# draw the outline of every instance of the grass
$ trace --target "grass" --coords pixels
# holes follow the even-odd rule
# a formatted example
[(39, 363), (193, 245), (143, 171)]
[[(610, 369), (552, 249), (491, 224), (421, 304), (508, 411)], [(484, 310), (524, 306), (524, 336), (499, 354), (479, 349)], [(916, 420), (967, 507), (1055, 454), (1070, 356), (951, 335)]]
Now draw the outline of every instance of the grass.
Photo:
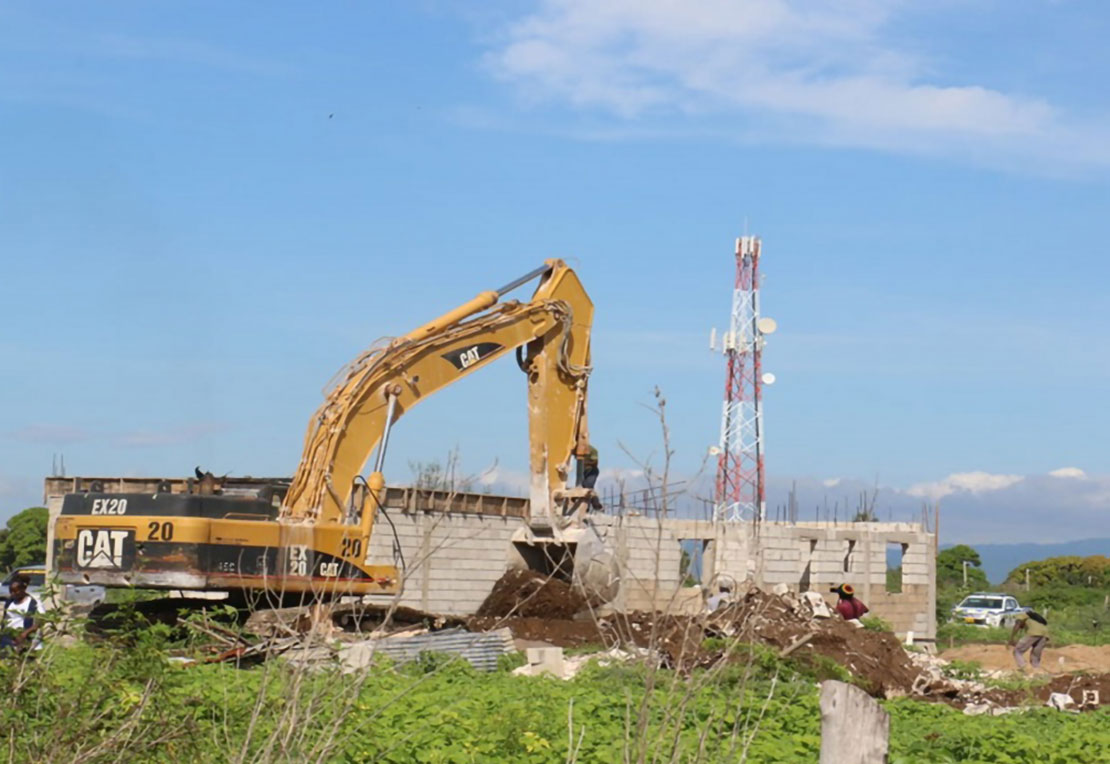
[[(815, 761), (821, 744), (816, 682), (820, 668), (778, 660), (772, 651), (753, 649), (753, 662), (728, 667), (706, 682), (707, 670), (686, 678), (662, 670), (648, 689), (648, 669), (636, 662), (603, 667), (591, 664), (572, 681), (510, 676), (508, 668), (482, 675), (460, 661), (426, 660), (397, 669), (381, 662), (365, 674), (345, 675), (333, 670), (305, 674), (280, 661), (243, 669), (224, 664), (178, 668), (164, 661), (165, 641), (156, 633), (125, 646), (109, 643), (50, 649), (33, 664), (0, 664), (0, 718), (10, 761), (31, 762), (256, 762), (316, 761), (456, 764), (498, 762), (740, 761), (762, 764)], [(968, 717), (944, 706), (903, 699), (883, 703), (892, 715), (892, 763), (897, 764), (944, 762), (1104, 762), (1110, 759), (1110, 713), (1075, 716), (1040, 710), (1012, 717)], [(630, 715), (646, 697), (652, 701), (644, 730), (629, 728)], [(643, 756), (625, 757), (637, 734), (644, 739)], [(687, 694), (690, 683), (700, 683), (696, 694)]]

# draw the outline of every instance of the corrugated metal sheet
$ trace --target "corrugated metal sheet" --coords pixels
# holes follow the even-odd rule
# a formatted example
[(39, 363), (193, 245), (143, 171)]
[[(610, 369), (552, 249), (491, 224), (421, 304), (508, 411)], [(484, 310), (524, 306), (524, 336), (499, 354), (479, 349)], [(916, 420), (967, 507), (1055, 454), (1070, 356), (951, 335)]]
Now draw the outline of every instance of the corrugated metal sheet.
[(399, 664), (417, 659), (422, 652), (446, 653), (463, 657), (477, 670), (490, 671), (496, 669), (499, 656), (515, 651), (511, 632), (506, 628), (488, 632), (476, 633), (460, 628), (454, 628), (410, 637), (385, 638), (372, 641), (374, 653), (385, 655)]

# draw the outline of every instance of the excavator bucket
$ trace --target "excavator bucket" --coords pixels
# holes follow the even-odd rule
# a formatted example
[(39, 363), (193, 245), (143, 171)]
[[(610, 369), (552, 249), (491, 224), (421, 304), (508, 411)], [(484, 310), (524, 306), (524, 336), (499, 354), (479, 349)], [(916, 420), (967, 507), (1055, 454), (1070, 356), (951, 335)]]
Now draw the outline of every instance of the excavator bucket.
[(521, 566), (541, 574), (571, 583), (583, 591), (594, 607), (614, 600), (619, 592), (620, 579), (616, 556), (613, 550), (591, 525), (562, 530), (557, 536), (538, 534), (532, 529), (522, 529), (513, 540)]
[(612, 548), (600, 537), (592, 526), (587, 526), (574, 532), (580, 536), (574, 547), (573, 566), (573, 579), (576, 585), (580, 586), (595, 604), (600, 604), (612, 601), (618, 595), (620, 579), (616, 556)]

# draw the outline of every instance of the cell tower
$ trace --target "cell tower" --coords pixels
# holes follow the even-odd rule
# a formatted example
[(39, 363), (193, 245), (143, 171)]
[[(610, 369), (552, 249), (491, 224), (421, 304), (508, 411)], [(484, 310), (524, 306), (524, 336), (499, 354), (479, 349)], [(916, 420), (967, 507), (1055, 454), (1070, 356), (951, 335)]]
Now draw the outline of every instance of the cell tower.
[(774, 375), (762, 373), (761, 360), (764, 336), (774, 332), (776, 325), (773, 319), (759, 317), (759, 263), (762, 242), (758, 237), (744, 236), (736, 240), (736, 271), (730, 326), (717, 342), (716, 329), (711, 334), (711, 348), (723, 353), (727, 360), (727, 374), (719, 445), (709, 450), (718, 457), (714, 519), (726, 521), (759, 521), (765, 519), (764, 432), (762, 417), (762, 386), (774, 383)]

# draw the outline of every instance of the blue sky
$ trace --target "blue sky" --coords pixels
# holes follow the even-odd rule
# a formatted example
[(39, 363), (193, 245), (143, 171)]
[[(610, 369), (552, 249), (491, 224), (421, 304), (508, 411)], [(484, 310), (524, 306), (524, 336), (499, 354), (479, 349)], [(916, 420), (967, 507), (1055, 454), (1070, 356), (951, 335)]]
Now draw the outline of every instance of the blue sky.
[[(897, 1), (574, 0), (477, 4), (430, 1), (411, 3), (55, 3), (8, 2), (0, 12), (0, 358), (0, 517), (37, 501), (54, 453), (64, 453), (69, 473), (185, 475), (196, 463), (220, 473), (288, 475), (297, 463), (304, 427), (332, 373), (376, 338), (402, 332), (557, 255), (573, 262), (597, 304), (590, 427), (608, 468), (627, 470), (659, 451), (656, 422), (643, 407), (656, 384), (666, 393), (678, 471), (690, 474), (717, 437), (724, 364), (708, 350), (708, 329), (728, 321), (733, 238), (746, 228), (764, 239), (764, 312), (780, 322), (764, 361), (779, 379), (765, 399), (773, 503), (787, 481), (880, 483), (891, 513), (943, 496), (947, 540), (1063, 540), (1101, 533), (1110, 507), (1106, 349), (1110, 127), (1105, 90), (1110, 9), (1097, 2), (936, 1), (925, 10)], [(457, 444), (465, 467), (505, 486), (520, 484), (527, 457), (523, 380), (509, 360), (424, 403), (398, 426), (386, 476), (406, 481), (409, 461), (441, 458)]]

